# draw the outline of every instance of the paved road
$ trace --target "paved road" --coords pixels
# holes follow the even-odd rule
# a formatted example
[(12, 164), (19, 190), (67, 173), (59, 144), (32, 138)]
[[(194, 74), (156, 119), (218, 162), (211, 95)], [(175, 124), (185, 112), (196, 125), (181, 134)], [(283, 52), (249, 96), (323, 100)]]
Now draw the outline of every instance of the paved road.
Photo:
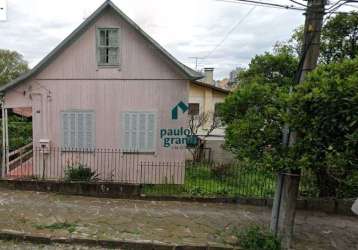
[[(27, 191), (15, 191), (0, 189), (0, 231), (8, 231), (58, 237), (77, 237), (99, 239), (124, 240), (153, 240), (166, 243), (187, 244), (234, 244), (236, 240), (234, 232), (250, 225), (257, 224), (264, 226), (269, 225), (270, 212), (269, 208), (243, 205), (178, 202), (128, 200), (59, 195), (51, 193), (43, 193)], [(333, 249), (358, 250), (358, 217), (349, 217), (299, 211), (296, 220), (295, 249), (301, 249), (328, 250)], [(46, 249), (52, 249), (50, 245)]]

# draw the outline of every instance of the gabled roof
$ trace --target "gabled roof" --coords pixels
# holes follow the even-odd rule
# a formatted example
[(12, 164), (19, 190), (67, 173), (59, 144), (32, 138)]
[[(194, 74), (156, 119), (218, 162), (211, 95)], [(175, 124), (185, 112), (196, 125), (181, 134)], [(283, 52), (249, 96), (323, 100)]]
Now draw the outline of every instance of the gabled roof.
[(3, 86), (0, 87), (0, 93), (9, 89), (30, 78), (43, 69), (63, 51), (67, 47), (81, 35), (96, 19), (102, 12), (108, 8), (112, 9), (133, 28), (139, 33), (141, 34), (143, 38), (153, 45), (163, 55), (178, 68), (180, 72), (184, 74), (188, 79), (193, 80), (199, 79), (203, 77), (202, 74), (188, 67), (180, 62), (174, 57), (152, 38), (146, 33), (132, 20), (127, 16), (111, 1), (107, 0), (91, 15), (65, 39), (33, 68), (28, 72), (20, 76), (19, 77)]

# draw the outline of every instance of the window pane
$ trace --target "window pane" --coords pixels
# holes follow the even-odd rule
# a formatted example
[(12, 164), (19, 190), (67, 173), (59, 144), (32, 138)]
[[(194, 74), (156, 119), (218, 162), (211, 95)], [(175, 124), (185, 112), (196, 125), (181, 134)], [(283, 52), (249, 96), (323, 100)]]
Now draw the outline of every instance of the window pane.
[(106, 48), (99, 48), (99, 63), (102, 64), (107, 64), (108, 62), (108, 55), (107, 53), (108, 49)]
[(100, 31), (99, 29), (99, 42), (101, 46), (105, 46), (107, 45), (106, 40), (107, 42), (106, 35), (106, 30), (101, 29)]
[(189, 103), (189, 115), (199, 115), (199, 105), (200, 107), (199, 103)]
[(112, 29), (108, 30), (108, 45), (110, 46), (117, 47), (118, 45), (118, 30), (116, 29)]
[(108, 64), (113, 65), (119, 64), (118, 63), (118, 52), (117, 54), (118, 49), (116, 48), (112, 48), (108, 49)]

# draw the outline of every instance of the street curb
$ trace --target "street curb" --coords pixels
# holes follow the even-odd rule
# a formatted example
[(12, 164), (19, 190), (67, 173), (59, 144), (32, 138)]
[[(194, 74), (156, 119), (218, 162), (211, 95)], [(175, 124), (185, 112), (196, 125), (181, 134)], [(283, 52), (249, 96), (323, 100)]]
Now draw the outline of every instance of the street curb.
[(70, 237), (72, 238), (60, 237), (52, 237), (37, 235), (33, 235), (15, 231), (9, 230), (2, 230), (0, 233), (0, 240), (8, 240), (23, 241), (30, 242), (36, 244), (44, 244), (49, 245), (57, 243), (58, 244), (83, 245), (84, 246), (97, 246), (109, 248), (118, 248), (126, 250), (234, 250), (235, 248), (231, 247), (221, 246), (199, 245), (186, 245), (168, 244), (160, 242), (154, 241), (138, 241), (116, 240), (100, 240), (84, 238)]

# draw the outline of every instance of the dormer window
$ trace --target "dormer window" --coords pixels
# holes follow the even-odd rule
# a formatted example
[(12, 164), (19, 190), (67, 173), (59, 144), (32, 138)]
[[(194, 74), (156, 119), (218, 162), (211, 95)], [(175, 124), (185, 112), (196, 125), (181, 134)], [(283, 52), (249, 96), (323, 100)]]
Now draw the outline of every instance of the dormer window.
[(97, 31), (97, 62), (99, 66), (119, 66), (119, 29), (117, 28), (98, 28)]

